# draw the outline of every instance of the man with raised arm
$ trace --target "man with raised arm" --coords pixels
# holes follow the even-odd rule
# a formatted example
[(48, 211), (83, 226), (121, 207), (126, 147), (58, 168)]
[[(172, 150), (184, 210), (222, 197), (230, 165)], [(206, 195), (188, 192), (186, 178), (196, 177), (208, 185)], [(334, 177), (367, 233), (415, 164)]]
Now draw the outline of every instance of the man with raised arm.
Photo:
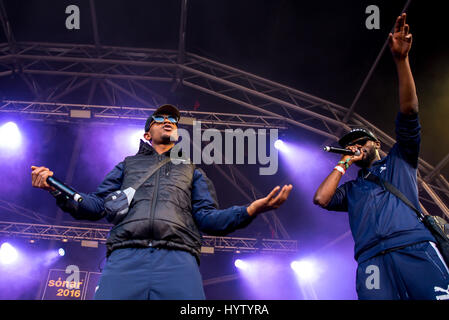
[[(420, 143), (420, 125), (418, 117), (418, 99), (408, 57), (412, 42), (405, 13), (397, 18), (394, 33), (389, 35), (389, 46), (395, 62), (399, 81), (399, 102), (400, 108), (396, 118), (396, 143), (384, 159), (379, 156), (380, 142), (371, 131), (365, 128), (354, 128), (339, 140), (340, 145), (353, 151), (360, 150), (360, 155), (354, 156), (345, 155), (319, 187), (314, 197), (314, 203), (330, 211), (348, 211), (351, 231), (355, 242), (355, 258), (358, 263), (356, 286), (358, 299), (442, 299), (446, 297), (442, 292), (449, 289), (449, 271), (436, 246), (434, 237), (418, 218), (415, 212), (400, 199), (384, 187), (368, 178), (375, 176), (390, 183), (402, 192), (416, 208), (419, 208), (417, 181), (417, 172)], [(341, 178), (353, 163), (361, 168), (356, 179), (338, 186)]]

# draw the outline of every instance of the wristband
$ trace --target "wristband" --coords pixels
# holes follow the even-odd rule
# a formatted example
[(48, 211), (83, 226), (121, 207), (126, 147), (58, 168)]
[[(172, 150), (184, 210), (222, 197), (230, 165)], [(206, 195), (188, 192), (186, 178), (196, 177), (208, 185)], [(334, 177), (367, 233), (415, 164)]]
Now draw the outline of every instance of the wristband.
[(340, 166), (339, 167), (338, 165), (334, 167), (334, 171), (335, 170), (339, 171), (343, 175), (345, 174), (346, 170)]
[(349, 167), (349, 162), (351, 159), (352, 158), (348, 158), (344, 161), (339, 161), (338, 164), (343, 164), (347, 170)]

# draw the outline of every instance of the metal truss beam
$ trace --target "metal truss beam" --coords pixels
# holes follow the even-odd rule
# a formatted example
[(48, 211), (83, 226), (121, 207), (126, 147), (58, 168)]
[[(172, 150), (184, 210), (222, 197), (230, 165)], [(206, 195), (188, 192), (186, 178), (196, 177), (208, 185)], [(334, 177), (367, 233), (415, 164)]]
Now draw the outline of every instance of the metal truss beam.
[[(0, 236), (19, 237), (34, 239), (59, 240), (78, 241), (84, 240), (91, 241), (97, 241), (102, 244), (105, 244), (110, 228), (69, 226), (42, 224), (21, 223), (15, 222), (0, 221)], [(242, 253), (288, 253), (297, 252), (297, 242), (294, 240), (284, 240), (262, 239), (249, 238), (223, 237), (203, 236), (202, 243), (202, 247), (213, 247), (215, 252), (232, 252), (239, 251)]]
[(2, 211), (6, 211), (10, 213), (15, 214), (40, 223), (50, 223), (50, 221), (49, 217), (29, 209), (13, 203), (3, 200), (0, 199), (0, 208)]
[(295, 240), (262, 239), (250, 238), (222, 237), (203, 236), (202, 246), (215, 247), (215, 250), (226, 252), (234, 252), (238, 251), (241, 253), (250, 253), (254, 252), (261, 253), (278, 253), (282, 252), (287, 253), (297, 252), (297, 241)]
[[(86, 111), (90, 111), (90, 118), (84, 120), (87, 122), (96, 122), (100, 121), (104, 123), (111, 122), (114, 120), (128, 121), (135, 124), (141, 125), (152, 113), (157, 108), (149, 108), (121, 106), (79, 104), (50, 102), (30, 101), (5, 100), (0, 103), (0, 113), (17, 113), (27, 117), (29, 119), (37, 120), (73, 122), (80, 119), (71, 116), (71, 112), (81, 110)], [(288, 128), (284, 121), (276, 117), (246, 114), (240, 114), (213, 112), (187, 111), (181, 109), (182, 120), (181, 124), (193, 124), (192, 120), (201, 121), (202, 128), (221, 128), (244, 127), (274, 129), (286, 129)]]
[(449, 162), (449, 152), (435, 167), (424, 179), (425, 181), (429, 181), (433, 180), (436, 176), (438, 176), (442, 168), (446, 166)]
[(98, 29), (97, 18), (96, 11), (95, 7), (94, 0), (89, 0), (89, 4), (91, 11), (91, 18), (93, 34), (95, 46), (98, 48), (96, 49), (100, 49), (101, 44), (100, 43), (100, 39)]
[(97, 228), (81, 227), (63, 226), (44, 224), (36, 224), (13, 222), (0, 221), (0, 233), (4, 236), (13, 236), (37, 239), (56, 240), (66, 240), (79, 241), (84, 240), (97, 241), (101, 243), (105, 243), (109, 230), (110, 229)]
[(427, 193), (431, 198), (436, 205), (437, 205), (447, 218), (449, 218), (449, 210), (448, 208), (436, 193), (425, 181), (421, 180), (421, 185)]
[[(185, 60), (185, 48), (186, 34), (187, 12), (187, 0), (181, 0), (181, 8), (180, 25), (179, 36), (178, 47), (178, 51), (177, 64), (180, 65), (184, 64)], [(183, 72), (181, 68), (178, 68), (176, 72), (176, 77), (171, 88), (171, 91), (174, 92), (181, 82), (183, 77)]]
[[(229, 170), (229, 174), (223, 169), (219, 166), (215, 164), (215, 168), (246, 198), (250, 202), (265, 196), (233, 165), (227, 166)], [(262, 217), (269, 227), (273, 237), (277, 239), (280, 234), (283, 239), (290, 239), (290, 236), (277, 216), (275, 210), (270, 211), (261, 215)], [(248, 188), (246, 192), (244, 187)]]
[[(117, 92), (138, 98), (139, 103), (148, 102), (142, 106), (149, 108), (155, 107), (150, 99), (142, 98), (142, 92), (134, 94), (132, 89), (126, 89), (123, 83), (139, 82), (144, 86), (152, 82), (172, 83), (178, 71), (182, 70), (182, 85), (204, 92), (244, 107), (252, 111), (255, 115), (276, 118), (287, 124), (308, 130), (333, 141), (337, 141), (340, 130), (347, 131), (352, 127), (362, 125), (371, 129), (379, 138), (385, 148), (391, 147), (395, 140), (350, 109), (286, 86), (211, 60), (185, 52), (184, 63), (179, 63), (179, 50), (164, 50), (103, 46), (99, 49), (94, 45), (83, 45), (25, 42), (16, 42), (14, 55), (8, 48), (8, 44), (0, 44), (0, 76), (15, 73), (30, 75), (36, 77), (48, 75), (55, 76), (97, 79), (100, 83), (100, 87), (111, 87), (111, 81), (118, 87), (112, 88)], [(425, 177), (435, 177), (427, 182), (430, 188), (437, 184), (443, 191), (433, 190), (436, 197), (448, 199), (449, 187), (446, 179), (440, 175), (436, 176), (439, 171), (422, 159), (419, 159), (419, 181)], [(20, 70), (16, 65), (21, 65)]]
[[(281, 230), (282, 234), (286, 240), (290, 238), (288, 234), (282, 224), (273, 211), (271, 211), (261, 215), (262, 218), (265, 222), (269, 228), (271, 233), (272, 233), (273, 237), (278, 238), (278, 230)], [(254, 201), (257, 198), (255, 194), (249, 195), (242, 187), (236, 179), (234, 175), (232, 170), (232, 166), (227, 166), (231, 170), (231, 174), (229, 174), (223, 169), (218, 165), (214, 165), (214, 168), (221, 174), (235, 187), (237, 191), (241, 194), (250, 202)]]
[(6, 11), (3, 0), (0, 0), (0, 18), (2, 25), (3, 30), (8, 42), (10, 51), (11, 50), (13, 50), (15, 42), (10, 23), (8, 19)]
[[(186, 52), (184, 65), (178, 64), (177, 52), (169, 50), (152, 50), (111, 47), (102, 47), (100, 57), (95, 57), (94, 46), (74, 46), (31, 43), (18, 43), (19, 54), (0, 56), (0, 61), (4, 63), (16, 59), (25, 61), (23, 70), (13, 71), (36, 75), (50, 75), (92, 77), (106, 79), (118, 79), (171, 82), (176, 76), (176, 71), (181, 69), (184, 73), (182, 84), (221, 97), (247, 107), (259, 113), (284, 119), (293, 125), (305, 128), (328, 137), (337, 138), (332, 134), (331, 125), (334, 129), (342, 124), (334, 118), (335, 111), (330, 109), (331, 103), (326, 101), (278, 84), (273, 88), (275, 83), (241, 71)], [(317, 130), (315, 123), (317, 119), (324, 125), (325, 130)], [(343, 117), (345, 108), (335, 105), (331, 109), (339, 109)], [(90, 66), (90, 71), (79, 70), (83, 66)], [(111, 71), (111, 65), (116, 67)]]

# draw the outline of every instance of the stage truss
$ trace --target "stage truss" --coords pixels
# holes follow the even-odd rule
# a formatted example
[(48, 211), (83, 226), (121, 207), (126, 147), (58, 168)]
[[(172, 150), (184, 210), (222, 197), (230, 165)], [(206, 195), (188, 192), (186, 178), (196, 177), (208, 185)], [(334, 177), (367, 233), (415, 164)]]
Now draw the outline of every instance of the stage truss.
[[(105, 244), (110, 230), (109, 226), (99, 227), (67, 226), (61, 225), (25, 223), (0, 221), (0, 236), (7, 238), (20, 237), (34, 240), (43, 239), (41, 240), (74, 241), (79, 242), (86, 241), (90, 242), (89, 246), (101, 244)], [(216, 252), (253, 253), (293, 253), (297, 252), (297, 241), (293, 240), (265, 239), (230, 237), (215, 237), (206, 235), (202, 237), (202, 248), (201, 252), (204, 254), (212, 254)]]
[[(148, 89), (154, 81), (176, 83), (202, 91), (247, 108), (250, 112), (243, 114), (192, 111), (184, 110), (183, 114), (187, 119), (200, 121), (205, 124), (205, 128), (221, 128), (244, 127), (285, 129), (289, 126), (296, 126), (320, 135), (326, 139), (337, 140), (337, 131), (342, 128), (347, 131), (350, 127), (363, 125), (369, 128), (378, 136), (386, 150), (394, 144), (395, 140), (356, 113), (345, 123), (343, 119), (350, 109), (257, 76), (189, 53), (185, 53), (185, 62), (182, 66), (177, 63), (177, 51), (167, 50), (110, 47), (102, 46), (100, 51), (94, 45), (78, 45), (35, 43), (15, 43), (16, 52), (12, 53), (8, 44), (0, 45), (0, 76), (7, 76), (15, 74), (23, 79), (35, 96), (35, 101), (3, 100), (0, 105), (0, 113), (18, 114), (24, 118), (43, 121), (84, 122), (111, 122), (119, 120), (142, 122), (158, 105), (166, 102), (164, 98)], [(425, 192), (423, 207), (427, 203), (434, 203), (448, 219), (449, 211), (445, 203), (449, 197), (449, 182), (439, 173), (449, 160), (449, 154), (435, 168), (422, 159), (419, 160), (419, 179), (421, 190)], [(73, 95), (87, 85), (91, 94), (86, 97), (86, 104), (57, 102), (69, 94)], [(43, 88), (38, 75), (50, 75), (61, 79), (55, 87)], [(103, 91), (106, 97), (110, 97), (111, 105), (95, 105), (92, 101), (97, 90)], [(113, 103), (125, 98), (134, 99), (139, 106), (120, 106)], [(76, 112), (80, 110), (87, 112), (80, 117)], [(179, 70), (182, 70), (183, 78), (178, 80)]]
[[(293, 126), (312, 132), (323, 137), (323, 142), (335, 142), (342, 131), (347, 131), (354, 126), (366, 126), (378, 136), (386, 153), (395, 143), (394, 139), (353, 111), (355, 106), (348, 108), (281, 84), (209, 59), (185, 51), (185, 33), (187, 0), (182, 1), (178, 50), (170, 50), (108, 46), (102, 44), (98, 32), (93, 0), (90, 2), (94, 44), (71, 44), (16, 41), (3, 4), (0, 0), (0, 16), (7, 43), (0, 43), (0, 77), (12, 77), (20, 79), (28, 89), (31, 101), (7, 99), (0, 101), (0, 113), (16, 115), (29, 120), (70, 123), (110, 123), (121, 121), (140, 124), (159, 105), (170, 101), (162, 94), (152, 89), (154, 84), (165, 84), (173, 92), (182, 88), (191, 88), (221, 99), (245, 109), (247, 113), (200, 112), (184, 109), (181, 113), (190, 125), (194, 119), (201, 121), (205, 128), (222, 128), (245, 127), (286, 129)], [(420, 158), (418, 172), (421, 206), (426, 213), (426, 206), (430, 205), (432, 213), (449, 219), (448, 201), (449, 197), (449, 183), (440, 171), (449, 161), (449, 153), (434, 167)], [(248, 199), (254, 199), (261, 193), (235, 168), (222, 169), (215, 167)], [(288, 234), (274, 213), (262, 215), (277, 238), (289, 239)], [(13, 212), (18, 206), (3, 200), (3, 207)], [(101, 95), (108, 101), (107, 105), (97, 103), (96, 98)], [(82, 102), (73, 102), (73, 97), (84, 97)], [(123, 101), (132, 101), (133, 105), (127, 105)]]

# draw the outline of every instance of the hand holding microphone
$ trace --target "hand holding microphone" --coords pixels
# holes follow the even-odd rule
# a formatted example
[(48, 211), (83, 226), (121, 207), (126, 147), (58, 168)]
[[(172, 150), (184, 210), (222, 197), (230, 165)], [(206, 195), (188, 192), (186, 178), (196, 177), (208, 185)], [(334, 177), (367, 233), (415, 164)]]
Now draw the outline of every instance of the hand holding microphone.
[(340, 163), (344, 164), (346, 170), (353, 162), (363, 159), (363, 155), (364, 155), (362, 151), (355, 146), (349, 146), (347, 149), (328, 146), (325, 146), (323, 149), (324, 151), (333, 153), (342, 154), (343, 156), (341, 159)]
[(350, 155), (359, 156), (361, 153), (359, 149), (353, 150), (349, 149), (337, 148), (338, 147), (325, 146), (323, 149), (324, 151), (334, 153), (345, 155)]
[(70, 198), (80, 203), (83, 199), (80, 194), (53, 176), (53, 172), (48, 169), (49, 168), (44, 167), (40, 167), (32, 166), (32, 183), (33, 187), (40, 188), (51, 192), (58, 191)]

